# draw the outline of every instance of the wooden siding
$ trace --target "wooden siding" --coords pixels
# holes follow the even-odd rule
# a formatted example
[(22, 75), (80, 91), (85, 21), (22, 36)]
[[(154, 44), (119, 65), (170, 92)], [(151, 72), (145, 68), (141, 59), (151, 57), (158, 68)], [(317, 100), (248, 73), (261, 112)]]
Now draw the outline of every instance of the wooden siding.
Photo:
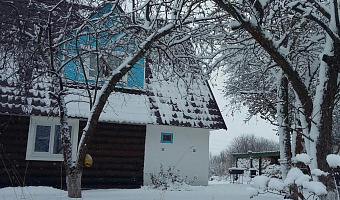
[[(122, 125), (118, 124), (100, 123), (97, 128), (99, 130), (97, 134), (93, 139), (93, 145), (90, 146), (89, 153), (93, 159), (93, 165), (89, 168), (84, 168), (84, 171), (82, 183), (82, 188), (133, 188), (140, 187), (143, 183), (144, 160), (145, 144), (146, 126), (132, 125)], [(85, 126), (85, 122), (80, 122), (80, 129)]]
[[(89, 168), (84, 168), (82, 183), (82, 188), (138, 188), (143, 182), (143, 169), (146, 127), (137, 125), (128, 125), (101, 123), (98, 128), (97, 134), (93, 139), (93, 143), (89, 149), (89, 153), (93, 158), (94, 164)], [(25, 159), (26, 155), (26, 149), (29, 125), (29, 117), (24, 117), (0, 115), (0, 187), (17, 186), (50, 186), (58, 188), (65, 188), (65, 171), (62, 162), (52, 161), (28, 161)], [(85, 126), (85, 122), (80, 122), (80, 130)]]

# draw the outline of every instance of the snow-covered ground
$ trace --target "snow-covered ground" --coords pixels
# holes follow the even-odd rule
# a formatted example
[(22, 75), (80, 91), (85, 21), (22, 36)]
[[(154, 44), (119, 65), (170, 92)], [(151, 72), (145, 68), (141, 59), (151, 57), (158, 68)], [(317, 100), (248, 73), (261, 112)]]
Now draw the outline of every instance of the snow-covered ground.
[[(121, 200), (248, 200), (250, 199), (246, 188), (252, 186), (248, 184), (228, 184), (230, 182), (214, 181), (209, 183), (209, 186), (192, 186), (190, 191), (165, 191), (145, 189), (144, 188), (138, 189), (116, 189), (94, 190), (87, 190), (82, 193), (84, 200), (104, 200), (108, 199)], [(47, 187), (26, 187), (24, 188), (4, 188), (0, 189), (0, 200), (23, 200), (21, 199), (30, 200), (67, 200), (67, 192)], [(265, 194), (254, 197), (253, 200), (283, 200), (282, 196), (271, 194)]]

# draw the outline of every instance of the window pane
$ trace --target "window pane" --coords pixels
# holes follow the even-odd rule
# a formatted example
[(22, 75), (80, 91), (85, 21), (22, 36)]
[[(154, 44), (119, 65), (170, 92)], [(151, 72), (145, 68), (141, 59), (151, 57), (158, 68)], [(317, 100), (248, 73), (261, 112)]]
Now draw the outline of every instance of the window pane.
[[(53, 154), (62, 154), (62, 140), (60, 128), (61, 127), (60, 125), (56, 125), (55, 128), (54, 142), (53, 147)], [(69, 132), (72, 133), (72, 128), (73, 127), (69, 126)]]
[(111, 57), (110, 56), (107, 60), (106, 58), (108, 65), (109, 63), (109, 65), (111, 69), (115, 69), (122, 63), (122, 59), (114, 56)]
[(34, 151), (37, 152), (49, 152), (49, 146), (50, 138), (51, 126), (47, 126), (37, 125), (36, 131), (35, 146)]
[[(123, 60), (122, 59), (118, 57), (113, 56), (111, 57), (108, 59), (107, 59), (111, 69), (115, 69), (121, 64)], [(121, 80), (119, 80), (118, 84), (121, 84), (117, 86), (124, 85), (128, 84), (127, 83), (128, 75), (128, 73), (124, 75)]]
[(89, 73), (89, 77), (92, 78), (96, 78), (97, 76), (99, 77), (103, 77), (103, 74), (105, 70), (105, 66), (100, 59), (99, 57), (99, 65), (97, 65), (97, 55), (93, 54), (94, 55), (90, 55), (89, 60), (90, 58)]
[(97, 60), (96, 56), (92, 55), (90, 56), (90, 60), (89, 75), (90, 77), (94, 77), (98, 76), (98, 73)]
[(171, 135), (163, 135), (163, 141), (171, 141)]
[(173, 143), (173, 133), (161, 133), (161, 142), (164, 143)]

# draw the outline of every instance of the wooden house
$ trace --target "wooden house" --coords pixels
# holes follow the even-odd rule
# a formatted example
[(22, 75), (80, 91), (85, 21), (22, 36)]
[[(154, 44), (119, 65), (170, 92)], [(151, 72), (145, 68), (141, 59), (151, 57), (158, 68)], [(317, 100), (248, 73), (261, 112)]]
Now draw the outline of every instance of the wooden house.
[[(92, 166), (84, 169), (82, 180), (82, 188), (136, 188), (150, 183), (150, 173), (158, 173), (161, 165), (165, 168), (170, 167), (177, 169), (181, 175), (189, 180), (193, 180), (193, 185), (208, 185), (209, 133), (211, 129), (227, 129), (212, 92), (203, 77), (195, 74), (195, 80), (188, 90), (185, 86), (185, 79), (163, 79), (161, 74), (150, 70), (148, 63), (144, 59), (135, 72), (125, 77), (126, 81), (112, 93), (100, 117), (98, 127), (92, 143), (88, 148), (94, 162)], [(5, 68), (0, 68), (0, 187), (17, 186), (51, 186), (59, 188), (65, 188), (65, 175), (61, 151), (58, 112), (55, 101), (50, 97), (51, 84), (49, 79), (39, 79), (27, 86), (12, 78), (12, 74)], [(70, 120), (70, 130), (72, 138), (74, 156), (76, 151), (80, 133), (84, 127), (89, 113), (89, 106), (84, 88), (79, 80), (75, 80), (68, 85), (67, 107)], [(71, 69), (66, 75), (72, 78)], [(131, 79), (139, 85), (132, 84)]]

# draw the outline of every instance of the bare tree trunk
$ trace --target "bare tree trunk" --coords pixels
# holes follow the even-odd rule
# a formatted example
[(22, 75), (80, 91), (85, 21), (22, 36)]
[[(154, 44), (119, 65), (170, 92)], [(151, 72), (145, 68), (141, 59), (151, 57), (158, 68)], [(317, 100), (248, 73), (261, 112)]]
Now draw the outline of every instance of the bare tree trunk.
[[(81, 182), (82, 172), (82, 168), (75, 168), (74, 170), (70, 170), (70, 169), (66, 171), (66, 181), (68, 193), (68, 196), (71, 198), (80, 198), (82, 197), (81, 190)], [(66, 165), (65, 167), (67, 167)]]
[[(291, 167), (291, 155), (292, 157), (291, 148), (290, 128), (289, 113), (289, 107), (288, 109), (289, 102), (288, 89), (289, 83), (287, 78), (283, 75), (281, 81), (278, 97), (278, 108), (277, 110), (279, 118), (279, 133), (280, 155), (280, 162), (282, 174), (282, 180), (286, 179), (288, 173)], [(289, 187), (289, 193), (290, 193), (288, 197), (293, 200), (298, 200), (298, 193), (297, 186), (298, 185), (294, 184)]]
[(72, 152), (71, 135), (69, 131), (67, 111), (65, 99), (64, 83), (62, 77), (57, 72), (54, 65), (54, 58), (52, 50), (53, 45), (52, 36), (51, 25), (50, 16), (47, 30), (49, 42), (49, 60), (50, 68), (52, 72), (52, 77), (53, 83), (55, 90), (51, 95), (56, 99), (58, 103), (59, 113), (61, 128), (61, 132), (63, 148), (63, 152), (64, 164), (66, 172), (66, 179), (68, 194), (69, 197), (74, 198), (81, 198), (81, 185), (82, 167), (76, 167), (76, 166), (72, 159)]
[(282, 178), (285, 179), (289, 170), (291, 167), (291, 148), (290, 133), (289, 126), (288, 105), (289, 101), (288, 96), (288, 80), (283, 74), (281, 81), (281, 83), (278, 96), (278, 108), (277, 110), (279, 119), (279, 129), (280, 157), (280, 161), (282, 174)]
[[(66, 105), (63, 92), (61, 92), (61, 94), (58, 99), (59, 105), (60, 114), (61, 132), (62, 137), (63, 149), (64, 164), (66, 172), (66, 183), (68, 192), (68, 196), (71, 198), (80, 198), (82, 197), (81, 192), (81, 185), (82, 169), (81, 165), (76, 166), (73, 160), (72, 159), (72, 152), (71, 135), (69, 131), (69, 130)], [(61, 89), (62, 87), (62, 81), (60, 80)]]
[(291, 149), (291, 141), (290, 128), (289, 111), (289, 93), (288, 95), (289, 82), (287, 78), (287, 77), (284, 76), (282, 79), (282, 93), (284, 121), (285, 126), (284, 129), (284, 148), (285, 158), (287, 161), (287, 170), (289, 171), (291, 167), (291, 154), (292, 156)]
[(328, 67), (327, 75), (328, 81), (322, 98), (322, 102), (320, 108), (320, 120), (319, 135), (316, 146), (317, 167), (323, 171), (328, 172), (328, 176), (320, 176), (319, 180), (326, 186), (328, 194), (319, 198), (322, 200), (333, 200), (339, 199), (338, 192), (336, 187), (335, 182), (332, 176), (332, 171), (327, 162), (325, 158), (332, 153), (332, 135), (333, 112), (335, 97), (337, 93), (338, 70), (340, 66), (339, 60), (340, 52), (338, 48), (335, 52), (335, 56), (330, 56), (324, 55), (323, 60), (327, 63)]

